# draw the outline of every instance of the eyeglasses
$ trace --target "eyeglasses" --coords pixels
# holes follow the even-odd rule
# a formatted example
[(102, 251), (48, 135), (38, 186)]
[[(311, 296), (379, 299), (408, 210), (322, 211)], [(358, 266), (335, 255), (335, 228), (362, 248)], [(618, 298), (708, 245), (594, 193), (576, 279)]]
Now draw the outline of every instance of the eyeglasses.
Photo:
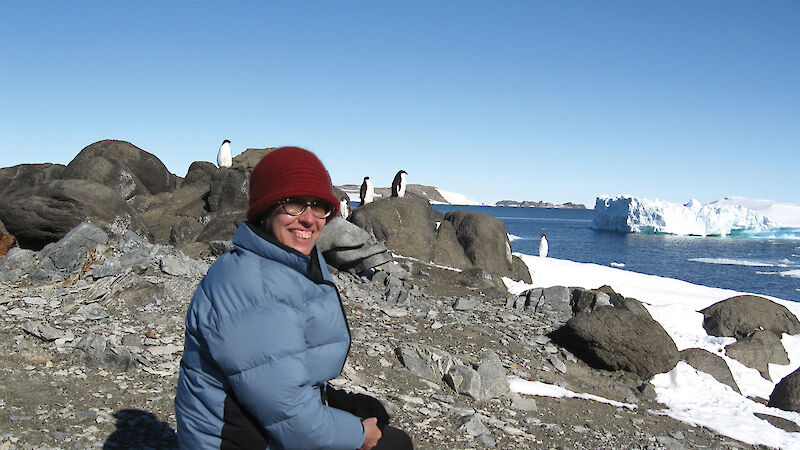
[(333, 212), (333, 208), (328, 202), (312, 200), (314, 201), (308, 201), (296, 198), (286, 198), (278, 203), (289, 216), (298, 216), (304, 213), (306, 208), (310, 207), (313, 216), (319, 219), (326, 218)]

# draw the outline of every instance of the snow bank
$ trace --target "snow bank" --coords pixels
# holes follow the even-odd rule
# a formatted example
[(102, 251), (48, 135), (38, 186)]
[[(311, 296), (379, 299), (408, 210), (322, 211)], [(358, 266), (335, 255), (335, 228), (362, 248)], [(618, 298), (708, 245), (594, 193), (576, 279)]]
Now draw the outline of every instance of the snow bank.
[[(661, 233), (681, 235), (710, 236), (725, 236), (735, 232), (761, 233), (779, 229), (782, 224), (742, 205), (730, 203), (712, 203), (703, 205), (695, 199), (684, 205), (658, 200), (642, 199), (630, 196), (621, 196), (613, 198), (606, 196), (597, 197), (592, 227), (601, 230), (651, 234)], [(797, 208), (798, 216), (800, 216), (800, 207)]]

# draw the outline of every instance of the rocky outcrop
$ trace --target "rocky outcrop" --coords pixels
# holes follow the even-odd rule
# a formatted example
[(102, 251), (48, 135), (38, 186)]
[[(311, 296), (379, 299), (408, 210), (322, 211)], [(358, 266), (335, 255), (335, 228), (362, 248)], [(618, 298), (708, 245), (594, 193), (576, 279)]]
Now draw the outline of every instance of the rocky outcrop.
[(3, 206), (2, 219), (11, 233), (15, 235), (20, 245), (25, 248), (38, 249), (61, 238), (77, 225), (88, 219), (102, 225), (112, 232), (129, 228), (141, 232), (145, 227), (138, 214), (114, 191), (109, 187), (89, 181), (73, 179), (51, 181), (38, 187), (27, 195), (16, 195), (7, 200)]
[(102, 140), (86, 147), (67, 165), (62, 175), (63, 179), (79, 179), (93, 181), (108, 187), (118, 194), (123, 200), (127, 200), (135, 195), (144, 194), (150, 194), (154, 195), (175, 190), (177, 178), (167, 170), (166, 166), (155, 156), (126, 141), (112, 140)]
[(775, 387), (768, 401), (768, 406), (777, 408), (788, 411), (800, 412), (800, 368), (793, 372), (782, 379)]
[(779, 336), (783, 333), (794, 334), (800, 333), (800, 321), (785, 307), (760, 296), (748, 295), (741, 295), (718, 302), (700, 311), (704, 316), (704, 327), (709, 335), (741, 338), (749, 336), (758, 330), (767, 330)]

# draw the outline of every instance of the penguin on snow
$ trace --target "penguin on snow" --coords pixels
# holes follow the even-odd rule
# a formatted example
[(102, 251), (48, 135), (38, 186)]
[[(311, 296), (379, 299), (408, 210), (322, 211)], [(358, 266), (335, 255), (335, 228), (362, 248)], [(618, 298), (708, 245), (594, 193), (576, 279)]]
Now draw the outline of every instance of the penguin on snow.
[(548, 249), (548, 242), (544, 233), (542, 235), (539, 248), (539, 256), (543, 258), (547, 257)]
[(391, 188), (391, 197), (404, 197), (407, 185), (406, 178), (407, 173), (403, 170), (400, 170), (395, 176), (392, 183)]
[(365, 176), (360, 189), (360, 195), (361, 205), (363, 205), (372, 202), (374, 199), (374, 187), (368, 176), (366, 178)]
[(225, 139), (220, 146), (217, 158), (218, 168), (231, 167), (232, 163), (232, 158), (230, 142), (229, 140)]

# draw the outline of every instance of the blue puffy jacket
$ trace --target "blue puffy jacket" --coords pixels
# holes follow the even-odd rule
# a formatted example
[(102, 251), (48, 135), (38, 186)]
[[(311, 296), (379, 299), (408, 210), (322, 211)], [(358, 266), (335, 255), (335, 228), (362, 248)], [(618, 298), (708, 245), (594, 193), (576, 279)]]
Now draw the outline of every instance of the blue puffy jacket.
[(349, 347), (350, 337), (339, 296), (322, 257), (315, 248), (313, 257), (306, 256), (256, 232), (243, 222), (233, 236), (234, 250), (221, 256), (211, 267), (194, 294), (187, 314), (185, 342), (175, 402), (180, 448), (358, 449), (364, 441), (364, 430), (359, 418), (347, 412), (323, 405), (319, 390), (329, 380), (340, 375)]

